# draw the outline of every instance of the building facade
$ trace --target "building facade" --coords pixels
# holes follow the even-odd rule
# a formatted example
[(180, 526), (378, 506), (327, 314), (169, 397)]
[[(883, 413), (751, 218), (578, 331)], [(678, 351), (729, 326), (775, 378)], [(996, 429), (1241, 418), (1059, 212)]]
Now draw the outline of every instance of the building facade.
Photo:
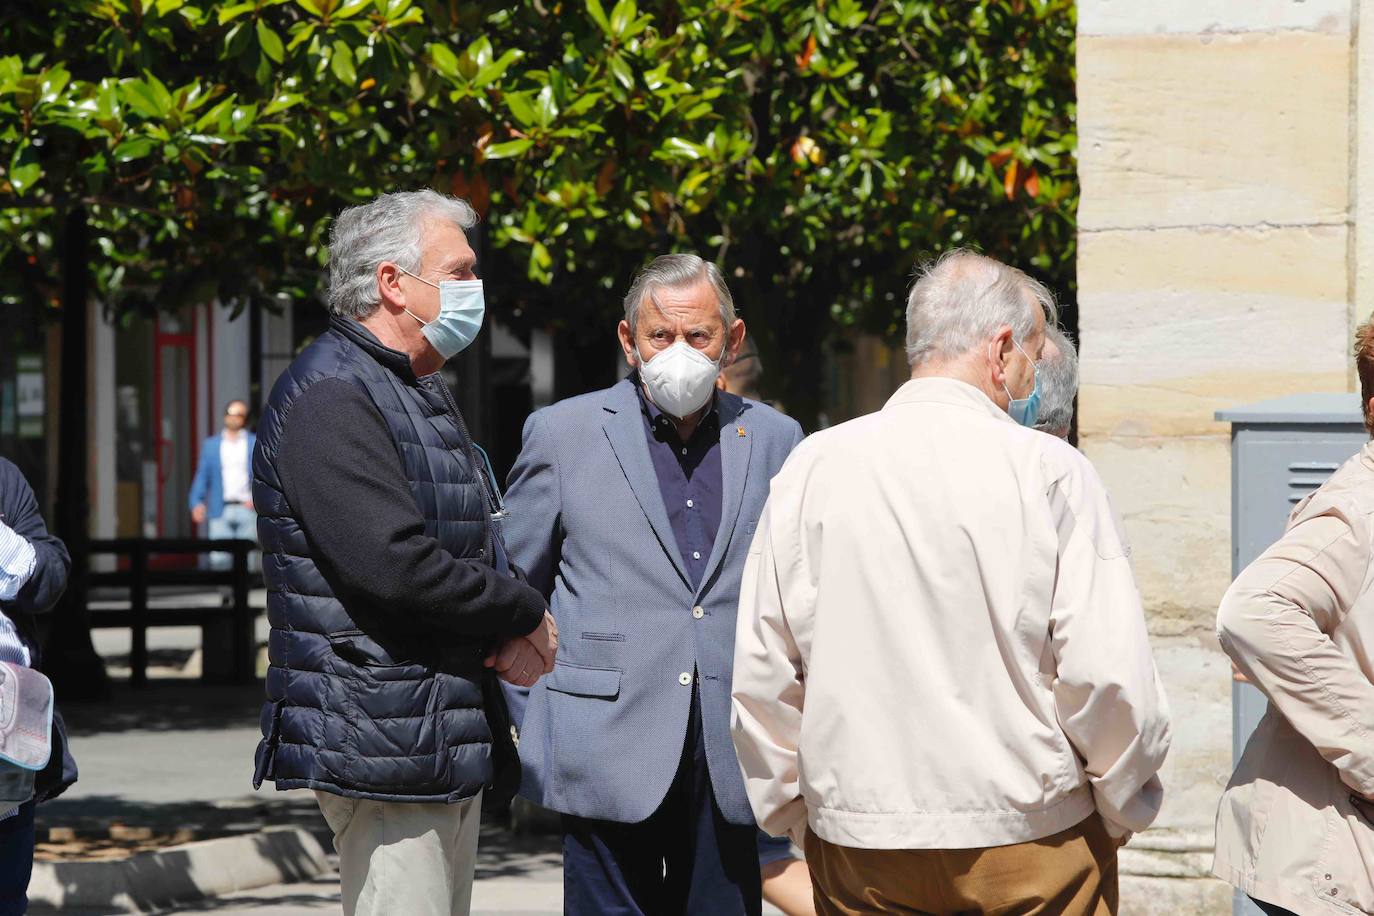
[(1230, 670), (1214, 636), (1215, 609), (1231, 578), (1229, 428), (1213, 418), (1218, 409), (1294, 393), (1353, 390), (1351, 328), (1374, 308), (1374, 232), (1359, 233), (1360, 213), (1374, 206), (1374, 172), (1360, 158), (1374, 158), (1374, 21), (1361, 24), (1354, 0), (1218, 0), (1214, 2), (1081, 0), (1078, 27), (1079, 166), (1081, 183), (1078, 272), (1083, 384), (1079, 404), (1080, 445), (1102, 472), (1124, 517), (1174, 720), (1174, 742), (1164, 776), (1168, 800), (1157, 827), (1138, 839), (1123, 859), (1127, 912), (1227, 913), (1230, 889), (1208, 878), (1216, 803), (1231, 771)]

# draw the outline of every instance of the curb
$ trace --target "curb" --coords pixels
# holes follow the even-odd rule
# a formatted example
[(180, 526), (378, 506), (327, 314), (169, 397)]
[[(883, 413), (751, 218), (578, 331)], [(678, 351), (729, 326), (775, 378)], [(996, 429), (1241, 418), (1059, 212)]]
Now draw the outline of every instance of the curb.
[(299, 827), (272, 827), (257, 833), (194, 842), (136, 854), (121, 860), (103, 861), (35, 862), (29, 889), (30, 913), (58, 912), (147, 913), (176, 904), (274, 884), (307, 881), (331, 870), (322, 847), (314, 837)]

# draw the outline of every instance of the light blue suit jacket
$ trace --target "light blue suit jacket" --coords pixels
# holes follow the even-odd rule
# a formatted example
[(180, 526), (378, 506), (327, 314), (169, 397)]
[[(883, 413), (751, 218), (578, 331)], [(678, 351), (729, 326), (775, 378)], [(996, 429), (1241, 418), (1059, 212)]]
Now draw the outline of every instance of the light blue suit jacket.
[(548, 600), (561, 634), (556, 669), (531, 689), (520, 732), (522, 795), (546, 807), (577, 816), (633, 823), (645, 820), (658, 808), (674, 778), (684, 746), (694, 675), (698, 681), (709, 773), (718, 806), (727, 820), (740, 825), (754, 822), (729, 731), (735, 623), (742, 567), (773, 477), (802, 436), (798, 423), (765, 405), (719, 391), (722, 505), (720, 526), (700, 586), (692, 587), (671, 527), (646, 442), (645, 423), (633, 381), (626, 379), (609, 389), (570, 399), (534, 413), (525, 423), (522, 451), (510, 475), (503, 529), (510, 556)]

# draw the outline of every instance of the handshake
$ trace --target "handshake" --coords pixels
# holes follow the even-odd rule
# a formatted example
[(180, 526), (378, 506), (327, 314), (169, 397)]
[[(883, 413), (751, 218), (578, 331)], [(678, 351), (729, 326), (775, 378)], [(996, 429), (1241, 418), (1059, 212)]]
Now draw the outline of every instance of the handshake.
[(552, 672), (558, 644), (558, 629), (550, 612), (546, 609), (542, 623), (528, 634), (509, 639), (491, 652), (483, 662), (486, 667), (493, 668), (502, 679), (513, 685), (527, 688), (533, 686), (541, 676)]

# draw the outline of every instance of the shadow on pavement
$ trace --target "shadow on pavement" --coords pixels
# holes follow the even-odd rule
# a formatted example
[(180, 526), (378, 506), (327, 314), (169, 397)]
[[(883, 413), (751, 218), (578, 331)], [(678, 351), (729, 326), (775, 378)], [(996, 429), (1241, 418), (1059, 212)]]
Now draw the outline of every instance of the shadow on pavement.
[(300, 826), (315, 835), (328, 848), (332, 839), (312, 795), (303, 793), (284, 793), (261, 800), (180, 801), (161, 803), (125, 799), (117, 796), (95, 795), (69, 799), (61, 797), (38, 806), (36, 817), (40, 843), (50, 827), (72, 828), (79, 837), (105, 833), (114, 825), (131, 828), (148, 828), (156, 832), (187, 829), (198, 839), (257, 832), (269, 826)]
[(168, 679), (150, 682), (146, 687), (134, 687), (125, 682), (114, 682), (110, 699), (83, 703), (59, 701), (59, 708), (71, 734), (81, 736), (136, 730), (171, 731), (256, 726), (265, 694), (262, 682), (244, 685), (209, 685), (188, 679)]

